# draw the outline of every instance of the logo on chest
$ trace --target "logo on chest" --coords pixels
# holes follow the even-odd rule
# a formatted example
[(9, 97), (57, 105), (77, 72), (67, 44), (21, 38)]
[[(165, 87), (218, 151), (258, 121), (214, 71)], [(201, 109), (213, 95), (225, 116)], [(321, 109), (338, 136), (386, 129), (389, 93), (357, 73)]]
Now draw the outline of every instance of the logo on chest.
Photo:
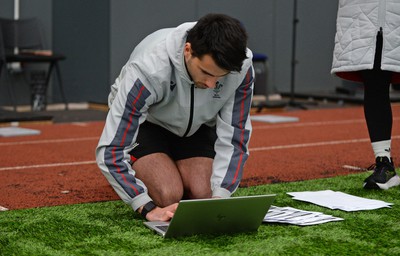
[(221, 98), (220, 93), (222, 89), (223, 85), (223, 84), (218, 81), (217, 80), (215, 88), (213, 90), (213, 98), (218, 99), (220, 99)]

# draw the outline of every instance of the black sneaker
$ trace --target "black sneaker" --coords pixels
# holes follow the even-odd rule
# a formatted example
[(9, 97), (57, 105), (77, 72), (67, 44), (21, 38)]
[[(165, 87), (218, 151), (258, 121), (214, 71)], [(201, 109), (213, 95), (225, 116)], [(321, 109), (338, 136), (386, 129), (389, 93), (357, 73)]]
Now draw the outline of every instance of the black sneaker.
[(386, 157), (376, 157), (376, 163), (373, 169), (373, 174), (364, 180), (363, 188), (368, 189), (382, 189), (386, 190), (392, 187), (400, 185), (400, 178), (395, 171), (393, 162)]

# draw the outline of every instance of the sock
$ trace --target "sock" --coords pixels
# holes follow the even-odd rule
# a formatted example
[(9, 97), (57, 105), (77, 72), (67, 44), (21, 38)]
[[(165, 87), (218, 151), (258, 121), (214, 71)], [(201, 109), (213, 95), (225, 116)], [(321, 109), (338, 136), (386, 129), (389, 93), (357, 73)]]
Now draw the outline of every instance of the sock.
[(388, 157), (389, 160), (391, 160), (391, 152), (390, 154), (391, 146), (391, 140), (386, 140), (382, 141), (379, 141), (371, 143), (375, 158), (380, 157)]

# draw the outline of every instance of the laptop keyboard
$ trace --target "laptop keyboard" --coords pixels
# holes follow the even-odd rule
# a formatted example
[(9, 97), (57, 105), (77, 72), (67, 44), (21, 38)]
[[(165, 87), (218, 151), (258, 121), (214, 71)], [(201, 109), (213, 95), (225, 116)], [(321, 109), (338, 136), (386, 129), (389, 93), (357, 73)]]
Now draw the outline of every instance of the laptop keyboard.
[(168, 225), (157, 225), (156, 227), (165, 232), (167, 231), (168, 227)]

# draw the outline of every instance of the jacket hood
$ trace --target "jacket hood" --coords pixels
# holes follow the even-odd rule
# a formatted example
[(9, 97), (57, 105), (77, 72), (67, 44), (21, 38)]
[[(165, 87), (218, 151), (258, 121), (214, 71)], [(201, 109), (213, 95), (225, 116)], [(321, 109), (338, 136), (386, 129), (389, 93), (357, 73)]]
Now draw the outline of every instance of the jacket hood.
[(183, 75), (182, 79), (192, 84), (192, 82), (186, 68), (184, 58), (184, 46), (186, 42), (187, 33), (197, 22), (188, 22), (182, 24), (175, 29), (167, 36), (166, 41), (166, 45), (167, 51), (169, 58), (176, 69)]

